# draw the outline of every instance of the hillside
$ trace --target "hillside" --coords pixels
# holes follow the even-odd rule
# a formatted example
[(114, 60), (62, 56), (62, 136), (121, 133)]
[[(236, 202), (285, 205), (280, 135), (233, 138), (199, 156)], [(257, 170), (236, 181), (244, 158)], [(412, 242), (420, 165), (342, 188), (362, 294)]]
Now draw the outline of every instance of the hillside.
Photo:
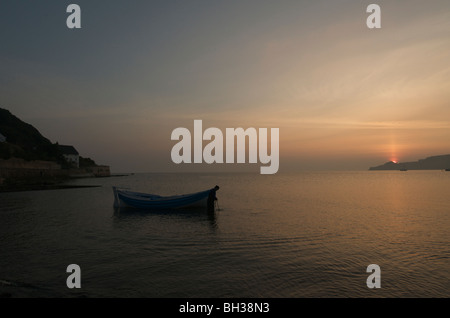
[(0, 134), (6, 137), (6, 142), (0, 142), (0, 159), (8, 159), (12, 157), (21, 158), (28, 161), (33, 160), (41, 160), (54, 161), (62, 164), (65, 161), (59, 152), (58, 145), (52, 143), (39, 132), (36, 128), (29, 124), (24, 122), (9, 112), (8, 110), (0, 108)]

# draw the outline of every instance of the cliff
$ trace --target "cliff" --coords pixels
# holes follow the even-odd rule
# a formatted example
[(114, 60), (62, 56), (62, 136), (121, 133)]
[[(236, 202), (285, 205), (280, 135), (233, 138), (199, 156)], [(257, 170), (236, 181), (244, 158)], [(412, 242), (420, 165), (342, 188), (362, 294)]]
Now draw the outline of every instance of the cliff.
[(97, 165), (94, 160), (87, 158), (79, 157), (79, 167), (74, 165), (66, 159), (60, 147), (57, 143), (53, 143), (42, 135), (36, 128), (29, 124), (24, 122), (5, 109), (0, 108), (0, 191), (14, 189), (19, 185), (21, 189), (25, 185), (33, 185), (33, 187), (43, 184), (45, 185), (59, 183), (73, 177), (103, 177), (110, 176), (109, 166)]
[(399, 170), (403, 169), (410, 170), (441, 170), (450, 169), (450, 155), (440, 155), (438, 156), (433, 156), (423, 159), (419, 159), (418, 161), (410, 162), (405, 162), (395, 163), (391, 161), (379, 166), (374, 167), (370, 167), (369, 170)]

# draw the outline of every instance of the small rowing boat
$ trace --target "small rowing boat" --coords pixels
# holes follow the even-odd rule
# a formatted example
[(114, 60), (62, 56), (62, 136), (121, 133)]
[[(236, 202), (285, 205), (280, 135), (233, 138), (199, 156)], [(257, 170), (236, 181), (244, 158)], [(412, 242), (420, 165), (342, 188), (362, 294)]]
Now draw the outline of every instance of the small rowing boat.
[(195, 207), (204, 207), (208, 209), (208, 211), (214, 211), (214, 206), (216, 199), (216, 191), (220, 189), (217, 185), (213, 188), (208, 190), (195, 193), (170, 196), (163, 196), (138, 192), (134, 192), (113, 187), (114, 197), (114, 207), (119, 208), (129, 207), (143, 209), (173, 209)]

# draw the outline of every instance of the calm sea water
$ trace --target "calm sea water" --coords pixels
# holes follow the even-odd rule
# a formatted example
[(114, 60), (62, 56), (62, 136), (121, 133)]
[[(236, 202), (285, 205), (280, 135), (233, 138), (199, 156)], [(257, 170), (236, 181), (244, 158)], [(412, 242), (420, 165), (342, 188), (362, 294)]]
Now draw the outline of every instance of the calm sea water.
[[(100, 185), (102, 187), (0, 194), (0, 294), (22, 297), (290, 297), (450, 297), (450, 172), (436, 171), (365, 171), (361, 172), (307, 172), (289, 175), (264, 176), (256, 174), (139, 174), (123, 177), (77, 180), (78, 184)], [(213, 215), (198, 211), (180, 211), (175, 213), (114, 211), (111, 185), (160, 194), (170, 194), (200, 191), (217, 185), (221, 187), (218, 193), (220, 210)], [(73, 290), (66, 287), (68, 264), (78, 264), (81, 268), (81, 289)], [(381, 269), (381, 289), (369, 289), (366, 284), (368, 264), (378, 264)]]

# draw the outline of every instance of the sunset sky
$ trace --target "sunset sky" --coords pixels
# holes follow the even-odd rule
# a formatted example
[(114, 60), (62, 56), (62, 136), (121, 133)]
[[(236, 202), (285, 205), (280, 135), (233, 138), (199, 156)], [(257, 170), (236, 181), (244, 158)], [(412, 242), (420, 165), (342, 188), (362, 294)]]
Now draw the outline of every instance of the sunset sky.
[[(112, 172), (149, 172), (182, 171), (171, 160), (171, 132), (178, 127), (193, 129), (194, 119), (202, 119), (204, 127), (280, 128), (280, 172), (293, 170), (366, 169), (390, 160), (411, 161), (430, 156), (450, 153), (450, 0), (434, 0), (359, 1), (353, 0), (325, 1), (207, 0), (159, 1), (30, 1), (3, 0), (0, 5), (0, 106), (32, 125), (53, 142), (74, 145), (81, 155), (111, 166)], [(382, 29), (371, 30), (366, 27), (366, 7), (372, 3), (380, 4), (382, 11)], [(82, 29), (71, 30), (66, 27), (66, 7), (71, 3), (80, 4)], [(216, 165), (207, 170), (222, 169)]]

